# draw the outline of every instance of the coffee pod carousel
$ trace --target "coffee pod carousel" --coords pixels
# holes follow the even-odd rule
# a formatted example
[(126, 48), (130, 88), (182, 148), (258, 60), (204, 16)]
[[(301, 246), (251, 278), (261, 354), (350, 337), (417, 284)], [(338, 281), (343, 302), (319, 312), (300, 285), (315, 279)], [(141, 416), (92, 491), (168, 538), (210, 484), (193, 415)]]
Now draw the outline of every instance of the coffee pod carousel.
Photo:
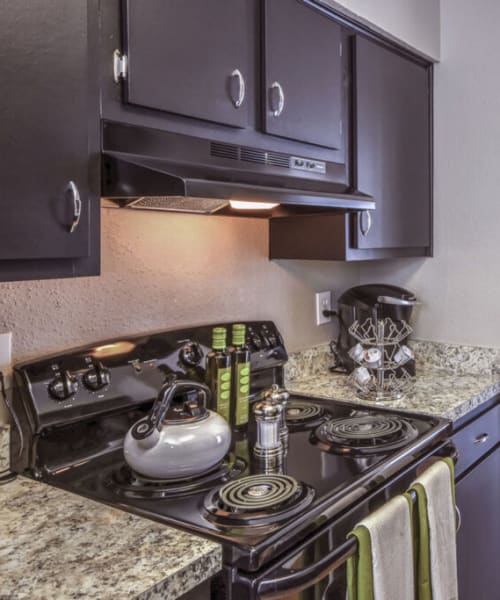
[(414, 386), (415, 380), (403, 365), (414, 359), (414, 353), (408, 346), (402, 343), (413, 330), (405, 321), (394, 322), (391, 318), (377, 319), (369, 318), (362, 322), (354, 321), (348, 331), (358, 343), (349, 350), (349, 356), (358, 365), (350, 375), (350, 382), (355, 388), (358, 397), (367, 400), (397, 400), (411, 392)]

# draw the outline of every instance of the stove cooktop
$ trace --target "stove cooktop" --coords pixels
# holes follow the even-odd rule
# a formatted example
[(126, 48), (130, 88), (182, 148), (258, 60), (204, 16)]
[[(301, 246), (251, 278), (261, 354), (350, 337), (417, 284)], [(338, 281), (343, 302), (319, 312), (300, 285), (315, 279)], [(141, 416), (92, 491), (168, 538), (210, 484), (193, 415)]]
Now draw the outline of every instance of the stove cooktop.
[[(152, 480), (132, 472), (124, 461), (121, 448), (70, 469), (57, 470), (45, 477), (52, 483), (74, 492), (108, 503), (155, 520), (183, 528), (229, 545), (233, 549), (232, 560), (236, 560), (252, 546), (253, 561), (271, 545), (290, 544), (292, 539), (299, 539), (314, 530), (327, 512), (330, 518), (380, 485), (406, 464), (410, 463), (431, 444), (446, 437), (447, 423), (428, 417), (418, 417), (304, 396), (291, 396), (287, 414), (296, 420), (296, 409), (309, 418), (301, 419), (300, 427), (291, 426), (288, 447), (282, 466), (274, 472), (266, 472), (266, 467), (253, 456), (252, 447), (255, 439), (254, 422), (250, 422), (248, 434), (234, 434), (231, 453), (217, 470), (186, 481)], [(346, 434), (354, 433), (354, 440)]]

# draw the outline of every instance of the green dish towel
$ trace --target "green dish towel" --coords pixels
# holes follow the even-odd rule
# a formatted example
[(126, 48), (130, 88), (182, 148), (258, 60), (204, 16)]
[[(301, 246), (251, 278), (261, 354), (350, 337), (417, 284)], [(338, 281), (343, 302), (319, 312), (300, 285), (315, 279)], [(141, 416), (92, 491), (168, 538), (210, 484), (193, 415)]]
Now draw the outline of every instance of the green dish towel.
[(403, 496), (397, 496), (361, 521), (349, 535), (357, 539), (357, 553), (348, 559), (347, 569), (348, 583), (348, 600), (414, 600), (414, 555), (412, 529), (412, 504), (411, 499), (407, 494)]
[(445, 458), (437, 461), (422, 474), (412, 485), (410, 489), (415, 492), (417, 497), (416, 510), (417, 531), (416, 540), (416, 566), (417, 600), (458, 600), (456, 562), (456, 527), (454, 510), (455, 504), (454, 465), (452, 458)]

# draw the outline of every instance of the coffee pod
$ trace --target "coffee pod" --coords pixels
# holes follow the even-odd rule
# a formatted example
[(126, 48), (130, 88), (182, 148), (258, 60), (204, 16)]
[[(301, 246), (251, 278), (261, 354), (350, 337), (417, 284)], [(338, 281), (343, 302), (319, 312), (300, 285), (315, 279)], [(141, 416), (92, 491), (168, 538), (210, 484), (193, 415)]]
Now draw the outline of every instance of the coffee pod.
[(402, 345), (399, 349), (394, 356), (394, 362), (397, 364), (401, 364), (406, 362), (414, 358), (414, 354), (412, 350), (406, 345)]
[(357, 362), (361, 362), (363, 360), (364, 350), (363, 346), (359, 343), (358, 343), (348, 351), (349, 356), (355, 361)]
[(371, 367), (378, 366), (380, 363), (382, 355), (380, 349), (376, 348), (368, 348), (364, 353), (363, 359), (366, 364)]
[(352, 376), (354, 380), (358, 385), (362, 387), (369, 383), (371, 379), (370, 373), (366, 367), (358, 367), (353, 371)]

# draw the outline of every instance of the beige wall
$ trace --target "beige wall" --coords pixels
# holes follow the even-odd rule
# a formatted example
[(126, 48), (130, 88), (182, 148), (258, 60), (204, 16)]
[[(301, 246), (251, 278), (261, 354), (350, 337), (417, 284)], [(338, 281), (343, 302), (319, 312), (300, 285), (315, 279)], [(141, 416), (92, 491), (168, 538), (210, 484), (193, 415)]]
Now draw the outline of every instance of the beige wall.
[(363, 266), (361, 272), (363, 282), (385, 279), (406, 286), (418, 293), (424, 303), (417, 321), (417, 334), (424, 339), (500, 347), (500, 199), (500, 81), (498, 74), (500, 3), (494, 0), (471, 3), (465, 0), (441, 0), (441, 62), (435, 69), (435, 257), (427, 260), (403, 260)]
[(0, 330), (13, 331), (13, 356), (18, 360), (79, 344), (122, 334), (224, 320), (253, 319), (273, 319), (280, 326), (291, 351), (331, 339), (333, 331), (330, 325), (315, 327), (314, 292), (328, 289), (340, 291), (358, 282), (359, 267), (340, 263), (289, 261), (270, 262), (267, 257), (268, 225), (266, 220), (181, 215), (124, 210), (103, 209), (102, 240), (102, 273), (101, 277), (0, 284)]
[(319, 0), (324, 4), (347, 11), (359, 19), (375, 25), (381, 30), (391, 35), (432, 58), (438, 60), (440, 55), (439, 32), (440, 16), (439, 0)]

